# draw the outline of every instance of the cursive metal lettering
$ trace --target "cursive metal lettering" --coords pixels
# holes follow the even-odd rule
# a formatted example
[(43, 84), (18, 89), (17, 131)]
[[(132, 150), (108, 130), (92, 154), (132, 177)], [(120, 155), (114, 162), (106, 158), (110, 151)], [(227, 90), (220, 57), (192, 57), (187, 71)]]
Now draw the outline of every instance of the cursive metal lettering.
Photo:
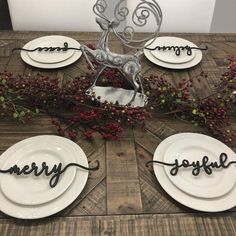
[(37, 166), (35, 162), (31, 162), (31, 166), (27, 165), (23, 166), (22, 168), (17, 165), (15, 165), (6, 170), (0, 170), (0, 173), (7, 174), (5, 173), (20, 175), (28, 175), (32, 173), (36, 176), (39, 176), (43, 174), (46, 176), (51, 176), (50, 181), (49, 179), (49, 184), (51, 188), (55, 187), (58, 183), (62, 174), (70, 167), (74, 166), (86, 170), (98, 170), (99, 168), (99, 161), (96, 161), (97, 165), (94, 167), (89, 168), (76, 163), (70, 163), (63, 167), (62, 163), (56, 164), (50, 169), (46, 162), (42, 162), (41, 166)]
[(205, 48), (193, 47), (191, 47), (187, 45), (188, 46), (157, 46), (154, 48), (145, 47), (145, 49), (153, 51), (155, 50), (164, 51), (169, 50), (173, 50), (175, 52), (176, 56), (180, 56), (181, 52), (185, 50), (186, 50), (188, 56), (191, 56), (192, 55), (192, 51), (195, 50), (199, 50), (203, 51), (204, 50), (208, 50), (208, 48), (206, 45)]
[(13, 52), (17, 50), (25, 51), (30, 52), (38, 51), (41, 52), (54, 52), (54, 51), (58, 52), (62, 51), (75, 50), (82, 50), (79, 48), (69, 47), (68, 43), (66, 41), (64, 44), (64, 47), (38, 47), (33, 49), (17, 48), (12, 49), (12, 53)]
[(168, 163), (154, 160), (150, 161), (149, 160), (146, 164), (147, 167), (150, 163), (162, 164), (160, 165), (168, 166), (172, 166), (171, 170), (170, 168), (170, 173), (172, 176), (176, 176), (181, 168), (187, 168), (192, 167), (192, 173), (194, 176), (198, 176), (199, 175), (201, 170), (204, 170), (206, 174), (210, 175), (213, 173), (213, 169), (218, 169), (222, 168), (225, 169), (234, 164), (236, 164), (236, 161), (231, 161), (227, 163), (228, 157), (226, 153), (221, 153), (219, 157), (219, 161), (211, 162), (209, 162), (209, 158), (206, 156), (203, 157), (201, 161), (194, 161), (190, 163), (187, 159), (183, 159), (180, 163), (178, 159), (175, 159), (174, 163)]

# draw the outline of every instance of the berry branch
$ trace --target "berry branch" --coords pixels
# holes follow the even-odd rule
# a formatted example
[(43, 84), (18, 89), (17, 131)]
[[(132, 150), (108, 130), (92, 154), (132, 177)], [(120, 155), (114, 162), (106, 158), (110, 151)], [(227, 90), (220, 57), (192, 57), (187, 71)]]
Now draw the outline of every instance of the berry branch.
[[(79, 135), (83, 135), (88, 139), (92, 139), (94, 134), (98, 133), (105, 139), (116, 140), (122, 132), (122, 128), (123, 124), (128, 124), (134, 126), (145, 127), (145, 122), (157, 113), (167, 116), (174, 116), (179, 119), (184, 121), (191, 122), (193, 125), (205, 127), (212, 135), (226, 142), (230, 142), (236, 139), (236, 134), (235, 130), (230, 129), (230, 116), (236, 116), (236, 58), (229, 58), (228, 70), (222, 76), (221, 81), (215, 88), (215, 92), (209, 96), (204, 98), (193, 98), (190, 93), (192, 85), (192, 79), (185, 79), (175, 87), (164, 78), (156, 75), (144, 78), (143, 83), (144, 88), (149, 101), (147, 106), (143, 108), (138, 107), (134, 108), (106, 102), (102, 103), (97, 95), (87, 96), (86, 91), (91, 85), (94, 75), (89, 73), (84, 76), (78, 77), (66, 83), (62, 84), (58, 78), (53, 78), (39, 75), (35, 78), (31, 78), (27, 76), (15, 76), (8, 72), (0, 73), (0, 116), (6, 116), (11, 117), (21, 122), (25, 123), (34, 116), (43, 113), (52, 116), (52, 124), (56, 127), (59, 134), (74, 139)], [(126, 80), (120, 78), (120, 73), (114, 69), (104, 70), (102, 77), (99, 81), (99, 86), (104, 86), (121, 87), (127, 89), (133, 89)], [(201, 73), (198, 79), (201, 84), (201, 78), (205, 78), (207, 74)]]

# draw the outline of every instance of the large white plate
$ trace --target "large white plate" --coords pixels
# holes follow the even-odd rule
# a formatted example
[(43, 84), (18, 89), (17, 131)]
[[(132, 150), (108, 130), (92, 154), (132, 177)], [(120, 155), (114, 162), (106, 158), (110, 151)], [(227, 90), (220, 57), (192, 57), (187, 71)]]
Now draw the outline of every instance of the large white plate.
[[(68, 37), (62, 36), (44, 36), (46, 37), (41, 37), (33, 40), (27, 43), (23, 48), (28, 49), (32, 49), (30, 50), (40, 47), (60, 47), (60, 48), (64, 47), (64, 43), (66, 42), (68, 43), (68, 47), (73, 47), (73, 45), (78, 45), (77, 41)], [(56, 63), (64, 61), (70, 58), (75, 52), (74, 50), (60, 51), (48, 51), (42, 50), (44, 51), (38, 51), (28, 52), (29, 57), (35, 61), (42, 63)]]
[[(194, 58), (190, 61), (183, 63), (168, 63), (160, 60), (156, 58), (150, 50), (144, 49), (144, 54), (148, 60), (149, 60), (153, 63), (162, 67), (172, 69), (185, 69), (193, 67), (200, 63), (202, 59), (202, 53), (200, 50), (196, 50), (195, 54), (196, 54)], [(148, 45), (151, 41), (151, 40), (146, 43), (146, 45)], [(149, 47), (152, 47), (152, 45), (147, 46)]]
[[(48, 202), (56, 198), (65, 192), (72, 182), (76, 174), (76, 169), (74, 168), (69, 171), (64, 173), (63, 173), (57, 185), (52, 189), (49, 184), (50, 176), (43, 175), (36, 177), (32, 174), (27, 176), (25, 175), (19, 175), (21, 176), (6, 174), (1, 177), (1, 188), (3, 193), (12, 201), (16, 203), (28, 205), (35, 205)], [(74, 153), (71, 152), (70, 146), (64, 144), (64, 143), (53, 137), (50, 139), (44, 140), (39, 137), (37, 138), (32, 138), (25, 146), (25, 141), (21, 142), (21, 146), (17, 145), (13, 145), (10, 149), (6, 150), (4, 154), (6, 161), (0, 169), (8, 169), (16, 164), (22, 169), (26, 164), (30, 166), (33, 161), (40, 167), (44, 161), (49, 166), (49, 170), (56, 164), (62, 163), (64, 166), (75, 161)]]
[[(6, 214), (16, 218), (27, 219), (36, 219), (46, 217), (54, 214), (60, 211), (72, 203), (79, 195), (82, 191), (87, 181), (88, 175), (88, 171), (78, 168), (76, 170), (76, 176), (74, 180), (67, 190), (61, 195), (57, 198), (45, 204), (37, 205), (33, 206), (29, 206), (17, 204), (11, 201), (0, 191), (0, 210)], [(58, 141), (66, 145), (68, 145), (73, 153), (77, 163), (82, 165), (88, 168), (88, 162), (86, 156), (83, 151), (78, 145), (71, 141), (67, 139), (61, 137), (49, 135), (45, 135), (41, 136), (38, 136), (24, 140), (25, 146), (32, 139), (39, 139), (39, 142), (43, 140), (47, 141), (51, 139), (57, 139), (61, 141)], [(6, 159), (3, 153), (0, 159), (0, 167), (5, 163)], [(72, 169), (77, 167), (71, 167), (66, 171), (70, 172)], [(22, 146), (18, 143), (14, 145)]]
[[(235, 167), (231, 165), (228, 169), (213, 169), (212, 175), (208, 175), (204, 170), (201, 170), (200, 174), (195, 177), (192, 173), (192, 168), (181, 168), (176, 176), (170, 174), (171, 167), (165, 166), (166, 173), (172, 182), (174, 184), (183, 191), (187, 193), (197, 197), (208, 198), (214, 198), (222, 196), (229, 192), (234, 186), (236, 181), (236, 171)], [(198, 161), (201, 163), (203, 157), (206, 156), (209, 158), (209, 162), (219, 162), (219, 157), (221, 153), (227, 153), (228, 157), (231, 157), (235, 155), (232, 150), (222, 143), (217, 140), (204, 136), (203, 135), (200, 139), (197, 135), (196, 138), (186, 139), (182, 139), (175, 142), (169, 147), (165, 153), (164, 158), (164, 162), (169, 163), (174, 163), (176, 158), (181, 164), (185, 158), (190, 163)]]
[[(201, 211), (210, 212), (218, 212), (228, 210), (236, 205), (236, 186), (228, 193), (222, 197), (209, 199), (205, 198), (200, 198), (189, 195), (182, 191), (171, 182), (169, 178), (166, 174), (164, 167), (162, 165), (154, 164), (153, 166), (155, 174), (160, 184), (165, 191), (174, 199), (184, 205), (193, 209)], [(153, 160), (163, 161), (164, 155), (169, 146), (176, 141), (182, 139), (189, 139), (198, 137), (201, 138), (203, 137), (211, 139), (211, 137), (199, 134), (189, 133), (180, 133), (182, 134), (177, 134), (169, 137), (159, 144), (159, 145), (155, 151)], [(235, 160), (236, 158), (234, 154), (234, 157), (230, 157)]]
[[(160, 50), (155, 50), (150, 52), (158, 59), (164, 62), (177, 64), (181, 63), (185, 63), (190, 61), (193, 60), (196, 54), (196, 50), (192, 50), (192, 55), (187, 55), (187, 50), (181, 50), (181, 52), (179, 56), (178, 57), (173, 49), (171, 50), (164, 50), (166, 51)], [(157, 46), (161, 46), (159, 47), (166, 46), (181, 46), (186, 47), (184, 46), (197, 47), (193, 43), (187, 40), (181, 38), (175, 37), (159, 37), (148, 47), (150, 48), (154, 48)]]
[[(55, 63), (42, 63), (32, 59), (27, 51), (21, 51), (21, 57), (23, 61), (32, 66), (39, 68), (48, 69), (52, 69), (64, 67), (69, 65), (73, 63), (79, 59), (81, 57), (82, 53), (81, 51), (76, 50), (73, 54), (73, 55), (69, 57), (65, 60)], [(71, 43), (69, 46), (71, 47), (80, 48), (80, 45), (76, 40), (72, 39), (69, 38)], [(48, 57), (45, 57), (45, 60), (48, 60)], [(30, 42), (25, 45), (25, 46), (30, 43)], [(57, 36), (52, 36), (55, 37), (59, 37)], [(58, 36), (61, 37), (63, 36)], [(68, 38), (67, 36), (66, 38)], [(71, 51), (70, 49), (69, 51)]]

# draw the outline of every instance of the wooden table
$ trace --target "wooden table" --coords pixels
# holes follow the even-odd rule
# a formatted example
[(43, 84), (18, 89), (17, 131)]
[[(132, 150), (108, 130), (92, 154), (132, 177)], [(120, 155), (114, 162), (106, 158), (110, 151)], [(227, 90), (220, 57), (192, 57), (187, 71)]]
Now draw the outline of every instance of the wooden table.
[[(92, 143), (81, 138), (77, 142), (87, 154), (89, 160), (100, 159), (101, 167), (99, 171), (92, 172), (85, 188), (81, 195), (67, 208), (54, 216), (39, 220), (19, 220), (11, 218), (2, 213), (0, 220), (0, 235), (14, 236), (19, 235), (108, 235), (139, 235), (200, 235), (236, 235), (236, 208), (220, 213), (205, 213), (197, 212), (180, 204), (167, 195), (160, 186), (154, 175), (152, 169), (148, 170), (145, 166), (145, 162), (152, 159), (154, 151), (160, 142), (167, 137), (178, 132), (207, 132), (202, 129), (174, 119), (155, 118), (147, 123), (148, 131), (144, 132), (139, 129), (126, 128), (120, 140), (115, 142), (106, 142), (98, 137)], [(204, 54), (202, 62), (194, 68), (181, 71), (163, 69), (150, 63), (147, 59), (142, 58), (143, 70), (148, 74), (161, 74), (176, 83), (187, 77), (193, 77), (202, 70), (208, 73), (208, 77), (200, 84), (193, 80), (194, 87), (193, 92), (196, 96), (205, 96), (214, 89), (214, 85), (219, 82), (220, 76), (225, 69), (226, 61), (223, 59), (230, 55), (236, 55), (236, 34), (174, 34), (192, 41), (198, 45), (206, 44), (209, 48), (208, 52)], [(18, 52), (11, 54), (11, 48), (20, 47), (30, 40), (48, 34), (40, 32), (15, 32), (1, 31), (0, 36), (0, 71), (7, 70), (16, 74), (33, 75), (39, 73), (51, 76), (57, 76), (62, 79), (72, 78), (85, 72), (87, 66), (84, 58), (65, 68), (54, 70), (45, 70), (37, 69), (27, 65), (22, 61)], [(29, 137), (42, 134), (56, 134), (55, 128), (51, 124), (50, 118), (46, 116), (41, 116), (26, 125), (20, 125), (10, 120), (1, 118), (0, 125), (0, 151), (2, 152), (15, 143)], [(95, 44), (99, 37), (97, 33), (65, 33), (59, 33), (74, 38), (82, 42)], [(115, 38), (111, 38), (111, 44), (114, 50), (121, 52), (126, 51)], [(233, 143), (231, 147), (235, 149), (236, 143)], [(232, 124), (236, 127), (236, 121)]]

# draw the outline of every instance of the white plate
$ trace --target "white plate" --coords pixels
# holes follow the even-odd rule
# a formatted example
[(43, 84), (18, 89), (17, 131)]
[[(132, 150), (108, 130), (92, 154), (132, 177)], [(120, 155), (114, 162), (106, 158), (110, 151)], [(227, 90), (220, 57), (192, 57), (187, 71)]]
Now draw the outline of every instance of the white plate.
[[(192, 55), (187, 55), (187, 50), (181, 50), (181, 52), (179, 56), (178, 57), (173, 49), (171, 50), (164, 50), (166, 51), (160, 50), (155, 50), (150, 52), (158, 59), (164, 62), (177, 64), (181, 63), (185, 63), (190, 61), (193, 60), (196, 55), (196, 50), (192, 50)], [(193, 43), (187, 40), (181, 38), (173, 37), (159, 37), (148, 47), (150, 48), (154, 48), (157, 46), (161, 46), (159, 47), (166, 46), (181, 46), (186, 47), (184, 46), (197, 47)]]
[[(33, 61), (29, 55), (29, 53), (25, 51), (21, 51), (21, 57), (24, 62), (32, 66), (39, 68), (48, 69), (52, 69), (64, 67), (69, 65), (73, 63), (79, 59), (81, 57), (82, 53), (81, 51), (76, 50), (72, 56), (65, 60), (57, 63), (44, 63), (38, 62), (34, 60)], [(71, 45), (71, 47), (79, 48), (80, 46), (80, 44), (76, 41), (74, 39), (74, 44)], [(72, 38), (71, 40), (73, 40)]]
[[(6, 214), (16, 218), (27, 219), (36, 219), (46, 217), (54, 214), (60, 211), (72, 203), (79, 195), (82, 191), (87, 181), (88, 176), (88, 172), (89, 171), (74, 167), (69, 167), (71, 168), (66, 171), (69, 172), (74, 168), (76, 168), (76, 176), (74, 180), (67, 190), (61, 195), (57, 198), (50, 202), (41, 205), (29, 206), (17, 204), (11, 201), (0, 191), (0, 210)], [(40, 141), (44, 140), (46, 141), (52, 139), (57, 139), (63, 144), (68, 145), (73, 153), (77, 163), (82, 165), (88, 168), (88, 163), (87, 158), (82, 149), (78, 145), (71, 141), (67, 139), (61, 137), (49, 135), (45, 135), (41, 136), (37, 136), (23, 141), (26, 145), (32, 138)], [(0, 158), (0, 168), (5, 163), (6, 159), (4, 152)], [(22, 142), (15, 144), (20, 147)]]
[[(192, 167), (188, 168), (181, 168), (176, 176), (170, 174), (171, 167), (165, 166), (166, 173), (172, 182), (174, 184), (183, 191), (187, 193), (197, 197), (208, 198), (214, 198), (222, 196), (229, 192), (234, 186), (236, 181), (235, 167), (231, 165), (228, 169), (213, 169), (212, 175), (208, 175), (204, 170), (201, 170), (200, 174), (195, 177), (192, 173)], [(221, 153), (227, 153), (228, 157), (234, 156), (235, 155), (231, 149), (217, 140), (202, 136), (200, 139), (199, 137), (188, 139), (182, 139), (175, 142), (166, 150), (164, 157), (164, 162), (169, 163), (174, 163), (176, 158), (181, 164), (184, 159), (189, 161), (190, 163), (198, 161), (201, 163), (203, 157), (206, 156), (209, 158), (209, 162), (219, 162), (219, 157)]]
[[(183, 63), (173, 64), (175, 63), (168, 63), (160, 60), (155, 57), (150, 50), (144, 49), (144, 54), (148, 60), (149, 60), (153, 63), (162, 67), (172, 69), (185, 69), (193, 67), (200, 63), (202, 59), (202, 52), (200, 50), (196, 50), (195, 54), (196, 54), (193, 60)], [(146, 43), (146, 45), (148, 45), (151, 41), (151, 40)], [(151, 45), (147, 46), (149, 47), (151, 47)]]
[[(69, 171), (64, 173), (63, 173), (57, 185), (52, 189), (49, 184), (50, 176), (42, 175), (36, 178), (33, 174), (27, 175), (19, 175), (21, 176), (6, 174), (1, 177), (1, 188), (3, 193), (12, 201), (19, 204), (30, 205), (35, 205), (48, 202), (56, 198), (65, 192), (71, 184), (76, 174), (76, 169), (74, 168)], [(42, 162), (46, 162), (50, 170), (54, 166), (52, 165), (62, 163), (64, 167), (66, 165), (75, 162), (74, 154), (71, 152), (70, 147), (57, 139), (52, 137), (51, 139), (43, 140), (39, 138), (35, 139), (31, 139), (25, 146), (24, 140), (19, 147), (19, 145), (14, 145), (9, 149), (5, 151), (4, 155), (7, 159), (1, 169), (8, 169), (16, 164), (21, 168), (26, 165), (30, 166), (33, 161), (39, 166), (43, 165)]]
[[(189, 195), (182, 191), (172, 183), (167, 175), (163, 166), (157, 164), (153, 164), (155, 174), (160, 184), (165, 191), (174, 199), (184, 205), (193, 209), (201, 211), (210, 212), (218, 212), (227, 210), (236, 206), (236, 186), (228, 193), (222, 197), (209, 199), (205, 198), (200, 198)], [(169, 137), (159, 144), (154, 154), (154, 160), (163, 161), (164, 154), (170, 145), (176, 141), (182, 139), (189, 139), (198, 137), (201, 138), (204, 136), (207, 138), (212, 139), (212, 138), (204, 135), (191, 133), (180, 133), (182, 134), (177, 134)], [(231, 159), (236, 159), (235, 154)]]
[[(78, 45), (77, 41), (68, 37), (62, 36), (44, 36), (46, 37), (41, 37), (31, 41), (26, 44), (23, 48), (28, 49), (34, 49), (38, 47), (60, 47), (60, 48), (64, 47), (64, 43), (66, 42), (68, 43), (68, 47), (73, 47), (73, 45)], [(42, 63), (56, 63), (64, 61), (70, 58), (75, 52), (74, 50), (60, 51), (39, 51), (38, 50), (33, 52), (28, 52), (29, 57), (33, 60)]]

